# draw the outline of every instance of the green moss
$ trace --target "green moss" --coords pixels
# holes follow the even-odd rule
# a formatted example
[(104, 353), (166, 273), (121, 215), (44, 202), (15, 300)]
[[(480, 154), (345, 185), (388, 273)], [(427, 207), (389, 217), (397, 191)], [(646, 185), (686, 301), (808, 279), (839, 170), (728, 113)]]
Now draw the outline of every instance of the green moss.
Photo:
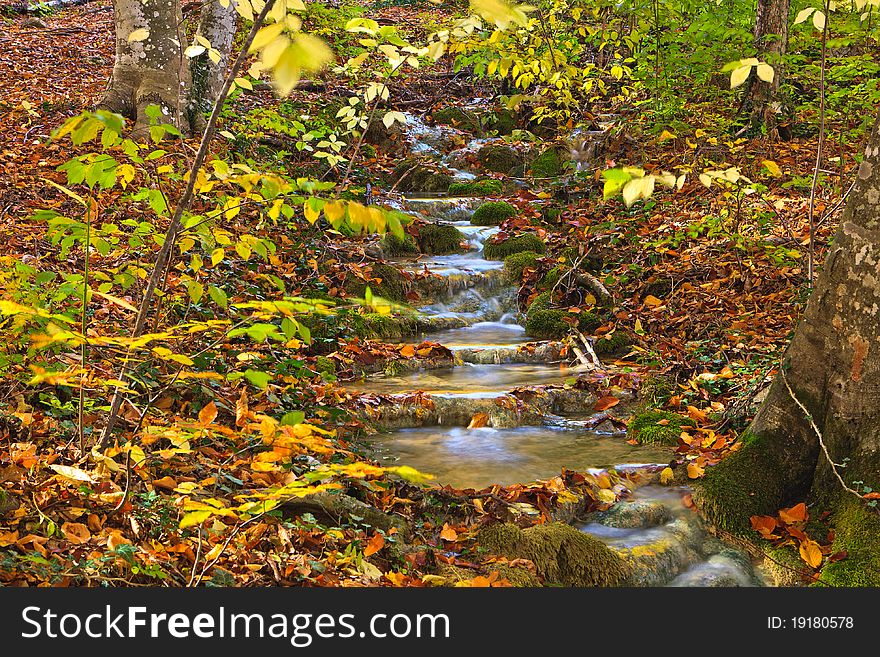
[(419, 330), (415, 317), (404, 315), (384, 315), (376, 313), (366, 313), (361, 315), (353, 315), (351, 319), (351, 332), (358, 337), (369, 339), (395, 339), (415, 334)]
[(502, 185), (500, 181), (494, 180), (478, 180), (480, 181), (460, 182), (455, 182), (450, 184), (448, 188), (448, 195), (454, 197), (458, 196), (465, 197), (479, 197), (497, 195), (502, 193)]
[(527, 313), (550, 309), (552, 306), (552, 299), (550, 291), (546, 291), (537, 295), (533, 300), (528, 309)]
[(676, 389), (674, 382), (664, 377), (652, 377), (645, 380), (641, 385), (639, 391), (639, 395), (641, 399), (645, 400), (654, 406), (662, 406), (674, 393)]
[(553, 287), (567, 270), (567, 268), (558, 264), (557, 266), (548, 271), (542, 279), (541, 284), (546, 287)]
[(708, 470), (703, 478), (694, 482), (693, 497), (698, 508), (710, 523), (732, 533), (751, 537), (753, 533), (749, 519), (752, 515), (773, 515), (784, 505), (786, 492), (783, 478), (777, 474), (787, 470), (778, 450), (774, 448), (773, 441), (746, 432), (741, 438), (742, 447)]
[(791, 546), (775, 547), (768, 541), (761, 541), (762, 548), (766, 557), (763, 562), (762, 567), (776, 587), (788, 587), (800, 585), (805, 579), (804, 575), (807, 575), (813, 571), (804, 563), (797, 550)]
[(389, 232), (383, 238), (381, 244), (384, 253), (394, 256), (410, 255), (419, 253), (419, 249), (412, 237), (406, 234), (401, 238)]
[(452, 224), (431, 224), (421, 225), (418, 230), (418, 242), (420, 250), (426, 254), (441, 255), (463, 251), (461, 243), (467, 238)]
[(532, 175), (539, 178), (549, 178), (556, 177), (562, 174), (564, 169), (564, 165), (559, 150), (550, 148), (546, 150), (533, 160), (531, 164)]
[(546, 250), (546, 246), (542, 240), (533, 233), (524, 233), (500, 242), (489, 242), (484, 245), (483, 254), (484, 258), (491, 260), (502, 260), (512, 254), (528, 251), (536, 253), (544, 253)]
[(505, 108), (497, 110), (490, 116), (489, 127), (500, 135), (509, 135), (517, 128), (517, 120), (514, 112)]
[(407, 159), (400, 162), (392, 172), (392, 183), (397, 185), (397, 189), (402, 192), (414, 192), (443, 193), (447, 191), (452, 183), (452, 176), (436, 170), (429, 166), (412, 159)]
[(530, 251), (525, 251), (508, 256), (504, 260), (504, 268), (505, 274), (510, 282), (517, 283), (521, 280), (523, 271), (526, 267), (535, 268), (538, 260), (542, 257), (538, 254)]
[(440, 109), (433, 112), (432, 117), (435, 123), (444, 125), (448, 125), (473, 132), (478, 134), (482, 132), (482, 127), (478, 116), (473, 113), (456, 106), (448, 106)]
[(625, 333), (618, 330), (608, 337), (604, 337), (596, 341), (594, 345), (594, 349), (597, 355), (607, 355), (618, 354), (632, 344), (631, 338)]
[(880, 517), (876, 512), (854, 498), (841, 500), (838, 505), (838, 509), (833, 515), (832, 520), (835, 531), (832, 553), (846, 552), (846, 558), (827, 565), (821, 571), (821, 580), (833, 586), (850, 587), (880, 587)]
[(563, 320), (566, 316), (565, 311), (554, 309), (540, 310), (528, 313), (525, 325), (525, 332), (527, 336), (540, 339), (560, 339), (566, 336), (570, 331), (572, 327)]
[(480, 163), (486, 170), (507, 175), (521, 175), (523, 171), (523, 157), (513, 148), (503, 144), (487, 144), (478, 151), (477, 158)]
[[(410, 282), (406, 279), (401, 271), (389, 264), (380, 262), (372, 265), (372, 277), (381, 279), (380, 283), (370, 282), (369, 286), (374, 296), (378, 296), (399, 303), (405, 302), (407, 293), (410, 289)], [(345, 286), (346, 293), (351, 296), (363, 298), (368, 283), (350, 276), (346, 281)]]
[(317, 356), (315, 363), (315, 369), (318, 373), (327, 374), (336, 374), (336, 365), (335, 361), (325, 356)]
[(541, 587), (541, 582), (537, 575), (526, 567), (522, 566), (514, 567), (504, 564), (493, 564), (489, 566), (490, 572), (494, 571), (498, 573), (498, 580), (506, 580), (514, 587), (520, 588)]
[(471, 219), (471, 225), (490, 226), (495, 226), (500, 224), (506, 219), (514, 216), (518, 213), (516, 207), (504, 201), (491, 201), (480, 205), (475, 211)]
[(678, 444), (679, 437), (685, 427), (695, 427), (693, 420), (668, 411), (650, 410), (634, 415), (628, 423), (628, 435), (641, 444), (651, 444), (674, 445)]
[(490, 525), (480, 531), (477, 538), (478, 545), (487, 549), (492, 553), (514, 558), (530, 559), (534, 564), (537, 572), (547, 583), (575, 587), (617, 586), (625, 581), (628, 575), (628, 568), (620, 556), (597, 539), (564, 523), (555, 522), (535, 526), (522, 530), (512, 523)]

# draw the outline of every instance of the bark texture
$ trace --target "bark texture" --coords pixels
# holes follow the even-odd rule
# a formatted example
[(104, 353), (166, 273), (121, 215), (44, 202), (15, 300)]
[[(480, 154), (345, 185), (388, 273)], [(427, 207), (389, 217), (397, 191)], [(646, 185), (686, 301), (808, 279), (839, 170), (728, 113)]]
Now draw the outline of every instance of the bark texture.
[(772, 82), (765, 82), (753, 75), (748, 92), (747, 104), (751, 112), (751, 119), (754, 125), (766, 125), (769, 133), (776, 138), (778, 134), (779, 112), (778, 93), (784, 72), (781, 60), (787, 50), (790, 0), (758, 0), (754, 32), (755, 45), (758, 51), (758, 57), (764, 60), (769, 59), (773, 66), (775, 74)]
[[(114, 0), (116, 47), (116, 58), (111, 80), (101, 106), (135, 121), (135, 135), (143, 134), (151, 124), (145, 109), (150, 105), (159, 105), (163, 115), (158, 121), (174, 124), (185, 132), (189, 129), (181, 101), (187, 92), (189, 80), (189, 72), (183, 61), (182, 48), (182, 16), (178, 0)], [(130, 41), (128, 37), (139, 30), (146, 30), (149, 35), (144, 39)]]
[(230, 57), (235, 34), (237, 13), (232, 0), (225, 6), (218, 0), (207, 0), (202, 8), (197, 33), (211, 44), (211, 48), (219, 54), (219, 58), (212, 59), (207, 51), (191, 59), (189, 64), (191, 81), (188, 109), (189, 119), (193, 129), (202, 129), (204, 122), (203, 115), (211, 111), (223, 84)]
[[(745, 436), (742, 448), (710, 470), (694, 496), (709, 521), (723, 529), (742, 534), (749, 533), (749, 516), (775, 513), (782, 506), (805, 499), (832, 511), (849, 530), (837, 532), (842, 539), (861, 535), (852, 525), (860, 523), (877, 525), (877, 512), (843, 489), (809, 419), (793, 397), (805, 407), (818, 428), (831, 461), (844, 466), (835, 468), (847, 486), (857, 489), (856, 480), (880, 489), (880, 122), (878, 118), (866, 148), (865, 157), (858, 170), (858, 178), (824, 266), (770, 392)], [(866, 562), (875, 564), (875, 578), (880, 585), (880, 550), (852, 545), (841, 548), (855, 553), (840, 564)], [(836, 571), (847, 567), (833, 564)]]

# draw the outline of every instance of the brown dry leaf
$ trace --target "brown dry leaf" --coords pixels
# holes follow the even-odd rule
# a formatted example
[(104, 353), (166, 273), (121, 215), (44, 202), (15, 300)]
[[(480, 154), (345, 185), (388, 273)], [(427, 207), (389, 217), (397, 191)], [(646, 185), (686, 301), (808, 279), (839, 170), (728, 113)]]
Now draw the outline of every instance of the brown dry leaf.
[(823, 559), (821, 549), (818, 543), (810, 539), (808, 539), (801, 542), (799, 550), (801, 558), (809, 565), (813, 568), (818, 568), (821, 564)]
[(62, 524), (61, 529), (65, 536), (70, 542), (79, 545), (91, 540), (91, 534), (87, 526), (81, 523), (75, 523), (67, 522)]
[(700, 410), (693, 406), (687, 406), (688, 416), (699, 423), (704, 423), (708, 420), (706, 413)]
[(242, 388), (240, 396), (236, 403), (236, 426), (243, 427), (247, 422), (249, 411), (246, 388)]
[(489, 415), (486, 413), (476, 413), (471, 419), (467, 428), (469, 429), (486, 427), (488, 423), (489, 419)]
[(368, 557), (382, 549), (384, 547), (385, 541), (384, 536), (380, 533), (377, 532), (368, 542), (364, 550), (364, 557)]

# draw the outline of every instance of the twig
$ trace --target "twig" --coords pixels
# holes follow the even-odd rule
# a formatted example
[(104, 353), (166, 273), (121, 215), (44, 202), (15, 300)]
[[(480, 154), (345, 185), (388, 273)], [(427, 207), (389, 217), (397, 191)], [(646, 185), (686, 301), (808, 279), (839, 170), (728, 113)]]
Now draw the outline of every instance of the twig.
[(820, 86), (820, 125), (816, 158), (811, 187), (809, 206), (809, 238), (808, 261), (808, 277), (809, 285), (812, 289), (814, 277), (815, 243), (815, 201), (818, 179), (823, 152), (825, 133), (825, 113), (827, 42), (830, 0), (826, 0), (824, 9), (825, 18), (822, 35)]

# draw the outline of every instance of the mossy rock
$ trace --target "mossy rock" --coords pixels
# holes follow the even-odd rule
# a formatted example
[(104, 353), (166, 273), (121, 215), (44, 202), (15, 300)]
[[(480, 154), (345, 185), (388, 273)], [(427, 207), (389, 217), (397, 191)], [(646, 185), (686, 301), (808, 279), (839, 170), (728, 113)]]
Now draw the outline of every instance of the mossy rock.
[(628, 421), (628, 435), (641, 444), (668, 445), (677, 445), (680, 435), (685, 427), (694, 427), (695, 423), (690, 419), (671, 412), (659, 410), (649, 410), (635, 415)]
[(517, 128), (518, 122), (516, 115), (512, 110), (505, 108), (501, 108), (493, 112), (489, 119), (488, 126), (492, 130), (496, 131), (498, 135), (509, 135)]
[(568, 269), (567, 267), (560, 265), (557, 266), (549, 270), (544, 276), (541, 281), (542, 286), (551, 288), (556, 285), (556, 284)]
[(492, 260), (502, 260), (510, 255), (527, 251), (541, 254), (546, 252), (546, 246), (542, 240), (533, 233), (524, 233), (500, 242), (490, 242), (485, 244), (483, 250), (483, 255), (485, 259)]
[(564, 338), (570, 331), (572, 327), (563, 320), (568, 315), (565, 311), (554, 309), (548, 309), (546, 310), (538, 310), (527, 314), (525, 326), (525, 332), (526, 336), (534, 338), (551, 340)]
[(832, 523), (835, 530), (835, 537), (832, 547), (832, 553), (846, 552), (846, 558), (827, 565), (822, 569), (820, 576), (822, 582), (835, 586), (846, 587), (880, 587), (880, 518), (875, 510), (867, 508), (864, 504), (854, 498), (841, 500), (838, 504), (838, 510), (832, 515)]
[(477, 544), (494, 554), (515, 558), (528, 559), (534, 563), (538, 574), (549, 584), (576, 587), (619, 586), (625, 581), (630, 572), (623, 559), (599, 540), (564, 523), (554, 522), (535, 526), (523, 530), (511, 523), (489, 525), (480, 530), (477, 537)]
[(336, 364), (334, 360), (325, 356), (317, 356), (315, 363), (315, 371), (322, 374), (326, 374), (335, 375), (336, 371)]
[(396, 184), (399, 191), (405, 192), (446, 193), (453, 181), (451, 176), (430, 166), (408, 158), (399, 163), (393, 171), (391, 178), (392, 184)]
[(551, 292), (548, 290), (537, 295), (532, 301), (528, 308), (527, 313), (549, 309), (553, 306)]
[(760, 543), (767, 546), (762, 548), (766, 557), (761, 566), (776, 587), (791, 587), (800, 585), (805, 581), (805, 575), (811, 574), (813, 570), (808, 567), (800, 556), (796, 548), (791, 546), (773, 547), (768, 540)]
[(508, 256), (504, 260), (504, 271), (507, 279), (513, 283), (517, 283), (521, 280), (524, 269), (529, 268), (535, 268), (541, 255), (530, 251), (525, 251)]
[(641, 385), (639, 391), (639, 397), (654, 406), (661, 406), (665, 404), (676, 391), (676, 387), (673, 381), (667, 378), (658, 376), (646, 379)]
[(551, 148), (546, 150), (536, 157), (531, 163), (530, 168), (533, 176), (539, 178), (552, 178), (560, 176), (564, 171), (564, 162), (559, 149)]
[(459, 182), (452, 182), (448, 187), (448, 195), (454, 197), (482, 197), (502, 194), (502, 185), (500, 181), (494, 180), (477, 180), (479, 181)]
[(625, 333), (618, 330), (608, 337), (604, 337), (596, 341), (594, 345), (594, 349), (597, 355), (614, 355), (619, 354), (626, 350), (632, 343), (632, 339)]
[(512, 147), (505, 144), (487, 144), (480, 149), (477, 154), (477, 159), (485, 170), (506, 175), (521, 175), (523, 171), (523, 167), (524, 161), (522, 156)]
[(516, 207), (504, 201), (492, 201), (481, 204), (476, 210), (471, 218), (471, 225), (490, 226), (495, 226), (499, 225), (506, 219), (514, 216), (518, 213)]
[(433, 122), (443, 125), (449, 125), (454, 127), (472, 132), (478, 135), (482, 133), (482, 126), (479, 118), (475, 113), (456, 106), (449, 106), (438, 109), (432, 113)]
[(375, 313), (367, 313), (360, 315), (353, 315), (350, 322), (351, 331), (355, 336), (367, 339), (394, 339), (413, 335), (418, 332), (418, 324), (415, 316), (403, 315), (386, 315)]
[(462, 243), (466, 238), (456, 227), (450, 224), (432, 224), (419, 225), (418, 232), (418, 245), (422, 253), (433, 255), (441, 255), (459, 252), (463, 250)]
[[(389, 264), (380, 262), (372, 264), (372, 277), (381, 279), (380, 283), (370, 282), (369, 286), (374, 296), (378, 296), (399, 303), (404, 303), (407, 299), (407, 294), (412, 286), (401, 271)], [(364, 297), (365, 291), (369, 283), (349, 276), (345, 284), (345, 290), (348, 295), (360, 298)]]
[(397, 256), (414, 255), (419, 253), (419, 248), (415, 241), (410, 235), (406, 234), (402, 238), (389, 232), (383, 238), (381, 242), (383, 253), (393, 256)]

